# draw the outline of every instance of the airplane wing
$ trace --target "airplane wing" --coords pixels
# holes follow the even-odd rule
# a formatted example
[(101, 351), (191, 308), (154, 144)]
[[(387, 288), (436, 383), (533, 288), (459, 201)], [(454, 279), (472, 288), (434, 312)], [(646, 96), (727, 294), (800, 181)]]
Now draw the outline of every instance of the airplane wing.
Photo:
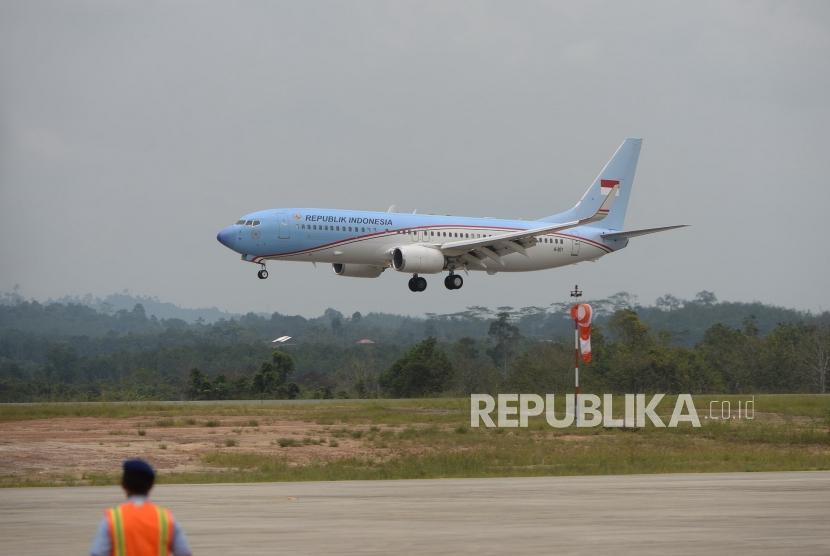
[(482, 238), (460, 240), (446, 243), (437, 246), (445, 256), (461, 258), (463, 262), (471, 264), (480, 268), (488, 268), (482, 259), (489, 259), (503, 267), (500, 256), (515, 252), (526, 255), (526, 248), (535, 245), (537, 236), (576, 227), (601, 220), (608, 214), (614, 201), (619, 185), (617, 184), (611, 190), (601, 205), (594, 214), (586, 218), (563, 223), (557, 223), (531, 229), (505, 233)]
[(636, 230), (616, 232), (601, 234), (602, 238), (611, 240), (618, 239), (625, 239), (665, 231), (689, 226), (687, 225), (674, 225), (670, 226)]

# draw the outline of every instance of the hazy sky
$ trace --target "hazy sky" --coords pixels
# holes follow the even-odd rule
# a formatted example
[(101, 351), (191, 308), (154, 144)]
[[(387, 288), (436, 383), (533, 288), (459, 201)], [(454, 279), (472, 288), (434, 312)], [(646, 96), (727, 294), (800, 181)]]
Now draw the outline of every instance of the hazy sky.
[[(830, 196), (830, 5), (826, 2), (223, 2), (3, 1), (0, 8), (0, 291), (19, 283), (22, 294), (39, 298), (91, 292), (100, 295), (127, 289), (189, 306), (215, 306), (235, 311), (275, 311), (313, 315), (330, 306), (346, 311), (448, 312), (472, 305), (543, 305), (562, 300), (577, 281), (590, 299), (627, 289), (648, 303), (667, 291), (686, 298), (705, 288), (727, 300), (755, 300), (803, 308), (830, 308), (827, 210)], [(595, 262), (542, 272), (495, 275), (471, 273), (461, 291), (446, 291), (438, 275), (424, 294), (407, 291), (407, 275), (389, 271), (374, 280), (335, 277), (328, 265), (270, 263), (271, 278), (258, 281), (255, 268), (215, 241), (217, 231), (253, 209), (300, 206), (385, 210), (393, 202), (399, 210), (533, 219), (571, 207), (626, 135), (645, 138), (626, 224), (628, 229), (686, 223), (693, 227), (632, 240), (628, 248)]]

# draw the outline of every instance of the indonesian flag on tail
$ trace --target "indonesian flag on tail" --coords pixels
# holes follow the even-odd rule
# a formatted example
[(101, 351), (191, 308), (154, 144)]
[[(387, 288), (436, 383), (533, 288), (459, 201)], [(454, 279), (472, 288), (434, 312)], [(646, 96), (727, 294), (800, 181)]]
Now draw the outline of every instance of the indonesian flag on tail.
[[(620, 182), (619, 180), (601, 179), (600, 186), (601, 186), (600, 191), (603, 196), (607, 195), (610, 193), (614, 186), (618, 185)], [(619, 194), (619, 188), (617, 191), (617, 197)]]
[(578, 327), (580, 351), (584, 362), (589, 363), (592, 357), (590, 339), (592, 312), (592, 307), (588, 304), (575, 304), (571, 310), (571, 315)]

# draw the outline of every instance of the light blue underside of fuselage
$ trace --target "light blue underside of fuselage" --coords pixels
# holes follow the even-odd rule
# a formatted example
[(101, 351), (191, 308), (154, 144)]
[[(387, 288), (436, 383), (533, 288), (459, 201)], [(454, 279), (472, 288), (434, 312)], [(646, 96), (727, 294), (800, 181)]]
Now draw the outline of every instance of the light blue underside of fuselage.
[[(514, 220), (441, 215), (379, 212), (312, 208), (283, 208), (253, 212), (241, 218), (247, 221), (259, 220), (259, 226), (233, 225), (222, 231), (233, 237), (233, 243), (226, 246), (243, 255), (244, 260), (255, 262), (266, 259), (308, 261), (322, 255), (319, 262), (328, 262), (324, 255), (338, 248), (336, 262), (366, 262), (362, 259), (349, 260), (349, 247), (360, 244), (394, 242), (402, 231), (423, 230), (437, 231), (450, 230), (457, 232), (466, 230), (489, 231), (494, 235), (517, 230), (525, 230), (550, 225), (551, 221)], [(605, 240), (600, 236), (607, 229), (591, 226), (583, 226), (565, 230), (555, 235), (565, 238), (578, 239), (586, 244), (601, 250), (601, 254), (621, 249), (627, 244), (626, 240)], [(440, 243), (465, 239), (456, 237), (436, 239), (424, 236), (422, 243)]]

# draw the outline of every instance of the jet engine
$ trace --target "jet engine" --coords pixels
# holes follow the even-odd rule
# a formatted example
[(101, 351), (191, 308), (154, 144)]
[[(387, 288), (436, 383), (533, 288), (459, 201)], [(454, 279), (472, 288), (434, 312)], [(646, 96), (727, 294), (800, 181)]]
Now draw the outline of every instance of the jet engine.
[(352, 264), (334, 263), (332, 266), (334, 273), (339, 276), (370, 278), (377, 278), (385, 269), (384, 267), (362, 264)]
[(444, 268), (446, 263), (444, 255), (437, 249), (420, 245), (411, 245), (395, 248), (392, 253), (392, 261), (394, 269), (401, 272), (413, 273), (423, 273), (428, 274), (441, 272)]

